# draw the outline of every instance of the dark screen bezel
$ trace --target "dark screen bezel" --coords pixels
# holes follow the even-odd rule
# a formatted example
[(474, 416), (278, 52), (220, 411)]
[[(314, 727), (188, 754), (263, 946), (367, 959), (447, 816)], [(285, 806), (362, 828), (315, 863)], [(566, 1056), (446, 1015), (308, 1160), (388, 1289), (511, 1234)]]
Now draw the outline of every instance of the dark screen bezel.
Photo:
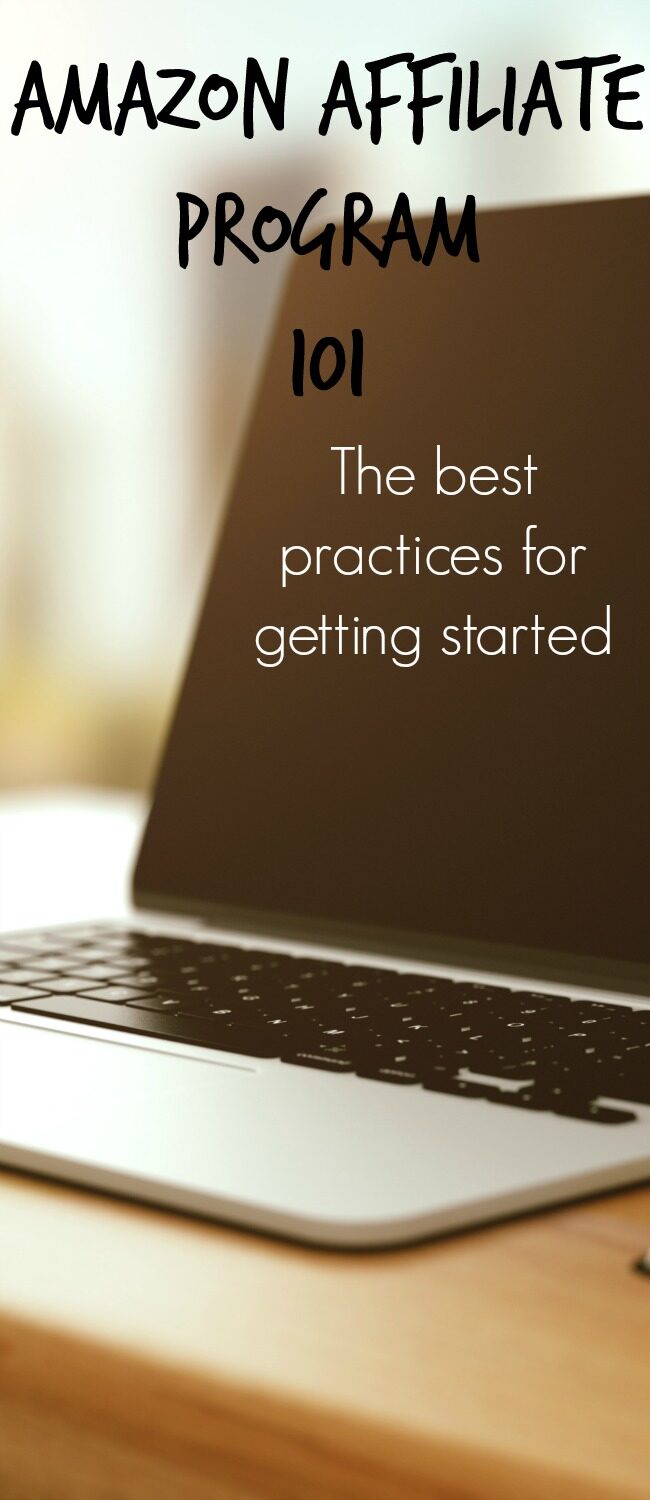
[(421, 963), (434, 964), (543, 980), (650, 997), (650, 972), (647, 966), (613, 959), (499, 944), (484, 943), (438, 934), (323, 920), (315, 921), (290, 913), (281, 913), (171, 898), (139, 889), (134, 879), (133, 898), (135, 907), (146, 911), (192, 917), (214, 928), (292, 943), (305, 943), (317, 947), (341, 948)]

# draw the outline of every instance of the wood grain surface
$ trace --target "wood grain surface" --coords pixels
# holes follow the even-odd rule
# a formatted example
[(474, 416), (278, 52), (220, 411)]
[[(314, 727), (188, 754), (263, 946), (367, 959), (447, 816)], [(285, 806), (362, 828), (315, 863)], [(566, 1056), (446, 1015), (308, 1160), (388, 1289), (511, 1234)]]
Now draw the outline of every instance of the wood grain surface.
[(331, 1500), (400, 1500), (434, 1496), (444, 1500), (648, 1499), (650, 1492), (650, 1281), (631, 1268), (650, 1240), (650, 1190), (635, 1191), (405, 1251), (368, 1254), (317, 1253), (7, 1173), (0, 1174), (0, 1492), (3, 1500)]

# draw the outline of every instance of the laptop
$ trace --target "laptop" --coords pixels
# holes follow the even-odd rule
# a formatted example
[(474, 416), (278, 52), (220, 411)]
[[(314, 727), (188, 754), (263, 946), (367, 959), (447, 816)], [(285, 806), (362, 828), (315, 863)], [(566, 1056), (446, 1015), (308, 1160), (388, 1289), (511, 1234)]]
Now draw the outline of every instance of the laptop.
[[(383, 271), (366, 254), (324, 273), (309, 255), (293, 259), (135, 869), (131, 924), (89, 923), (3, 938), (0, 952), (0, 1160), (6, 1165), (327, 1247), (392, 1246), (643, 1180), (650, 1168), (650, 934), (648, 920), (648, 738), (650, 520), (647, 500), (648, 198), (487, 211), (479, 217), (479, 264), (441, 254), (425, 269), (400, 245)], [(308, 353), (320, 338), (364, 332), (363, 396), (353, 395), (347, 374), (328, 389), (292, 393), (292, 331), (299, 327)]]

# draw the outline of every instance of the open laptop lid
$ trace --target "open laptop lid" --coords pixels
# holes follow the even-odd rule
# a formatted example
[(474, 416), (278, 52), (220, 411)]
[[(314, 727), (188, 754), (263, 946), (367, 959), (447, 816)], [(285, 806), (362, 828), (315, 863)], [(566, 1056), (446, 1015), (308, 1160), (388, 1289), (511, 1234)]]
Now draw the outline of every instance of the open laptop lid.
[[(650, 529), (646, 457), (649, 199), (631, 199), (481, 213), (478, 222), (480, 264), (439, 254), (426, 269), (399, 244), (384, 271), (362, 251), (349, 267), (322, 272), (314, 255), (294, 261), (209, 584), (200, 625), (163, 760), (135, 876), (137, 904), (205, 916), (241, 928), (523, 972), (531, 970), (644, 990), (650, 973), (648, 735)], [(345, 380), (328, 392), (291, 393), (292, 329), (304, 328), (308, 350), (322, 335), (364, 330), (364, 392), (358, 400)], [(498, 471), (494, 494), (488, 470), (456, 495), (436, 495), (437, 445), (441, 464)], [(359, 496), (355, 451), (346, 455), (346, 494), (340, 494), (341, 446), (358, 447), (383, 478), (367, 473)], [(395, 464), (415, 471), (414, 490), (390, 493), (383, 476)], [(567, 565), (558, 572), (559, 554), (523, 555), (528, 524), (531, 544), (563, 549)], [(291, 545), (294, 574), (282, 588), (282, 548)], [(450, 468), (439, 485), (452, 491), (461, 481)]]

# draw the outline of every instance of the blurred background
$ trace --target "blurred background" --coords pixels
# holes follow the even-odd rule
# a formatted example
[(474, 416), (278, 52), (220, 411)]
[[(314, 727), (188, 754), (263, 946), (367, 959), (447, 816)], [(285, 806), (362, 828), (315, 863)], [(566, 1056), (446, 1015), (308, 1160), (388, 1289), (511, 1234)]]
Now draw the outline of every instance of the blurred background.
[[(599, 107), (589, 135), (576, 128), (576, 75), (558, 75), (558, 100), (567, 124), (555, 133), (541, 117), (524, 140), (494, 124), (474, 134), (447, 132), (443, 113), (430, 112), (423, 146), (411, 144), (406, 109), (390, 111), (379, 149), (339, 118), (324, 141), (316, 133), (321, 108), (338, 58), (347, 57), (362, 99), (367, 98), (363, 61), (395, 51), (457, 51), (460, 62), (479, 57), (487, 103), (494, 78), (497, 100), (506, 62), (532, 72), (536, 60), (618, 51), (625, 62), (647, 61), (650, 17), (647, 0), (539, 0), (448, 0), (356, 1), (242, 0), (235, 6), (207, 0), (1, 0), (1, 54), (3, 232), (0, 252), (0, 790), (70, 783), (141, 789), (149, 784), (186, 651), (270, 319), (288, 261), (282, 252), (254, 268), (239, 258), (216, 270), (202, 247), (185, 273), (177, 265), (177, 189), (212, 200), (219, 190), (237, 190), (254, 212), (269, 201), (294, 212), (315, 186), (327, 186), (338, 205), (345, 190), (367, 190), (381, 213), (403, 188), (422, 212), (442, 193), (453, 206), (473, 191), (481, 205), (649, 191), (648, 132), (610, 130)], [(254, 141), (244, 141), (239, 107), (229, 119), (193, 130), (148, 129), (137, 111), (121, 138), (71, 120), (62, 136), (46, 131), (32, 110), (18, 139), (9, 134), (14, 108), (32, 58), (39, 58), (56, 115), (70, 62), (78, 63), (85, 97), (101, 60), (108, 63), (112, 102), (120, 101), (134, 60), (143, 59), (153, 87), (156, 69), (175, 66), (195, 69), (199, 82), (215, 70), (243, 84), (245, 58), (251, 53), (274, 79), (279, 55), (290, 56), (287, 123), (281, 136), (262, 117)], [(647, 80), (639, 86), (647, 119)]]

